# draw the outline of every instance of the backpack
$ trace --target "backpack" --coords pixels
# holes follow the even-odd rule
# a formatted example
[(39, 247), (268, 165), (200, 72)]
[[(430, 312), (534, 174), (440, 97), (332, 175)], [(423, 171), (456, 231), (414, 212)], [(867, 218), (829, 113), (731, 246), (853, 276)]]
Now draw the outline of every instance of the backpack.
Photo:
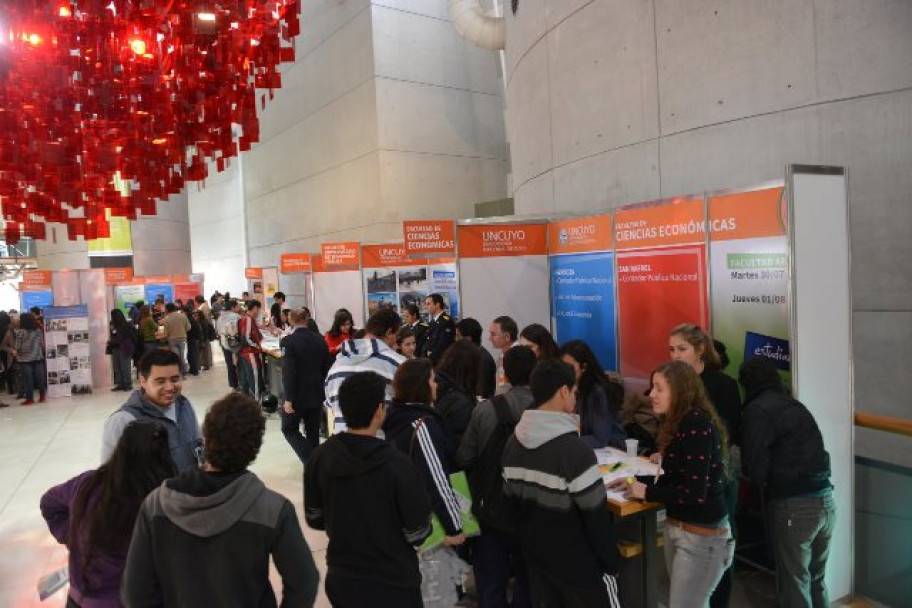
[(233, 353), (241, 352), (242, 342), (238, 329), (237, 321), (228, 321), (225, 325), (222, 331), (221, 341), (222, 347)]
[(512, 509), (503, 492), (504, 488), (502, 458), (504, 449), (508, 439), (513, 434), (516, 422), (504, 395), (497, 395), (491, 400), (497, 417), (497, 425), (485, 445), (475, 464), (467, 473), (468, 479), (473, 497), (472, 510), (478, 520), (486, 526), (505, 532), (515, 532), (515, 524)]

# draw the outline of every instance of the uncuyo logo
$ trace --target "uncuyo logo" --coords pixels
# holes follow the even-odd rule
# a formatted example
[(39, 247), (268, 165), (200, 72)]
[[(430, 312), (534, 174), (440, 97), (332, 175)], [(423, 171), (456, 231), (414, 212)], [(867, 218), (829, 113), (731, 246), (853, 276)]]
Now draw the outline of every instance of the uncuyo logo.
[(568, 241), (568, 232), (566, 228), (562, 228), (559, 232), (559, 241), (562, 245), (566, 245)]

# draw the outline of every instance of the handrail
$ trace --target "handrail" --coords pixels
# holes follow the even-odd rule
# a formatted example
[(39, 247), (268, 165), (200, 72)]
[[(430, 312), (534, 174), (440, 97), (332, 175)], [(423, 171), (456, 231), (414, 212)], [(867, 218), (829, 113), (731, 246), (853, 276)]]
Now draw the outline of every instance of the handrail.
[(901, 435), (912, 436), (912, 421), (881, 415), (860, 412), (856, 412), (854, 417), (855, 425)]

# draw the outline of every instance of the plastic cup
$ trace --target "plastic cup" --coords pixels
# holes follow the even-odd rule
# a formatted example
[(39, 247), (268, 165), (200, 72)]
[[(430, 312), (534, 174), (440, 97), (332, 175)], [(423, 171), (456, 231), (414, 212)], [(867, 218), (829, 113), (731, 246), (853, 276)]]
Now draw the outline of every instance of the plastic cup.
[(636, 457), (638, 454), (638, 439), (626, 439), (626, 451), (628, 457)]

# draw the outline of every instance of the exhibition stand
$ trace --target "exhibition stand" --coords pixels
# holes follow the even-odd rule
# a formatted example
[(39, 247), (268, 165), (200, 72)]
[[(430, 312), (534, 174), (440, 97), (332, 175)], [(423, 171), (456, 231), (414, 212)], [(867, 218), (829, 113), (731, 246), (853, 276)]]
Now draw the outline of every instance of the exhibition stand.
[(342, 242), (340, 243), (322, 243), (320, 256), (314, 260), (314, 305), (317, 324), (324, 332), (329, 331), (333, 321), (335, 311), (341, 308), (346, 308), (351, 312), (356, 327), (363, 327), (364, 323), (363, 307), (364, 293), (361, 266), (360, 243)]

